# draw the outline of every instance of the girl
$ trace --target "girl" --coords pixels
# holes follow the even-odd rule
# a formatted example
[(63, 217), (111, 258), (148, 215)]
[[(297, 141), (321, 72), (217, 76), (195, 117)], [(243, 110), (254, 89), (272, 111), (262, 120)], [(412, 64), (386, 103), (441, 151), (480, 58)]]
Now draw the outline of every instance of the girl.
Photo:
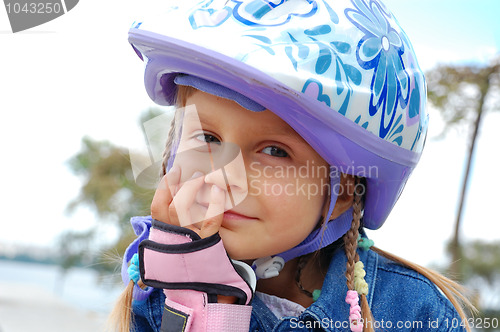
[(440, 331), (469, 330), (461, 302), (472, 307), (460, 291), (460, 286), (436, 273), (375, 248), (364, 233), (364, 228), (378, 229), (385, 221), (422, 153), (427, 129), (425, 81), (408, 39), (386, 7), (377, 0), (183, 1), (163, 12), (158, 20), (133, 24), (128, 39), (145, 64), (145, 83), (149, 96), (160, 105), (178, 105), (166, 148), (162, 179), (151, 205), (151, 216), (131, 220), (138, 237), (125, 254), (122, 274), (128, 287), (113, 314), (119, 331), (311, 331), (436, 330)]

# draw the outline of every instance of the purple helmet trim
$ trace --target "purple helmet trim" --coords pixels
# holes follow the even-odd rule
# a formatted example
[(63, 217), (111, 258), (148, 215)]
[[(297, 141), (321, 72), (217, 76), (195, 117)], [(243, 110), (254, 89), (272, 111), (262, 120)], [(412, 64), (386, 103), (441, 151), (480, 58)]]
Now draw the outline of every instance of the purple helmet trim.
[(251, 99), (233, 90), (223, 86), (201, 78), (191, 75), (185, 75), (179, 74), (174, 78), (174, 82), (178, 85), (189, 86), (193, 87), (197, 89), (216, 96), (235, 101), (237, 103), (241, 106), (251, 111), (256, 112), (260, 112), (265, 110), (265, 107), (257, 103)]
[[(332, 112), (325, 104), (305, 94), (292, 90), (270, 76), (244, 63), (211, 50), (177, 39), (152, 32), (135, 29), (129, 29), (129, 42), (133, 44), (135, 49), (144, 51), (143, 58), (146, 58), (145, 85), (148, 94), (153, 101), (160, 105), (174, 105), (176, 91), (174, 79), (180, 73), (190, 74), (230, 88), (269, 109), (284, 119), (289, 119), (293, 120), (295, 113), (309, 113), (308, 117), (315, 117), (320, 122), (326, 121), (330, 128), (347, 137), (355, 143), (375, 153), (384, 159), (407, 166), (413, 167), (417, 164), (420, 157), (418, 153), (407, 150), (384, 140), (369, 132), (337, 112)], [(303, 109), (304, 105), (313, 103), (317, 109)], [(287, 103), (286, 107), (281, 106), (282, 101)], [(293, 108), (289, 109), (289, 104), (294, 104)], [(220, 62), (227, 65), (221, 67)], [(266, 105), (276, 106), (271, 108)]]
[(145, 86), (150, 97), (159, 105), (172, 105), (175, 98), (175, 76), (179, 73), (191, 74), (230, 88), (274, 112), (294, 129), (331, 165), (335, 165), (342, 173), (363, 176), (367, 181), (367, 187), (364, 216), (364, 226), (371, 229), (377, 229), (383, 224), (400, 194), (408, 178), (420, 158), (420, 154), (397, 146), (374, 135), (317, 100), (300, 92), (288, 88), (272, 77), (237, 60), (181, 40), (151, 32), (132, 28), (129, 32), (129, 41), (135, 49), (140, 51), (147, 62), (145, 73)]

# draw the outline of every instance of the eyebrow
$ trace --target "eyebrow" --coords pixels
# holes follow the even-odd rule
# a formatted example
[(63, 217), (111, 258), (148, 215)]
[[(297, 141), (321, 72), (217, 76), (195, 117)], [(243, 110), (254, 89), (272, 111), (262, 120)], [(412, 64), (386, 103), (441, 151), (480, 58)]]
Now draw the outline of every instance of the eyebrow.
[(288, 136), (296, 136), (300, 137), (300, 136), (293, 128), (289, 127), (282, 128), (282, 127), (278, 129), (278, 128), (271, 126), (264, 126), (266, 125), (262, 126), (263, 131), (268, 132), (272, 134)]
[(262, 128), (264, 132), (274, 135), (286, 136), (297, 140), (304, 141), (305, 144), (305, 141), (293, 128), (289, 126), (277, 128), (273, 126), (268, 126), (264, 125), (260, 128)]

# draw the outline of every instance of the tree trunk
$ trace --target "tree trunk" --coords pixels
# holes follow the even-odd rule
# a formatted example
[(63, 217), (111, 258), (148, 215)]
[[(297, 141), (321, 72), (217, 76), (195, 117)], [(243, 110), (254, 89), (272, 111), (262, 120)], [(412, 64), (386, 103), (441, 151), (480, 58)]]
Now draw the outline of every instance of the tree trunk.
[(491, 83), (489, 81), (491, 73), (486, 75), (484, 85), (480, 90), (481, 95), (477, 111), (477, 116), (474, 125), (474, 129), (470, 140), (466, 170), (463, 179), (459, 203), (455, 224), (454, 234), (451, 246), (452, 259), (449, 270), (451, 276), (457, 281), (461, 281), (463, 276), (462, 265), (462, 253), (461, 251), (462, 247), (460, 241), (460, 227), (466, 194), (468, 189), (468, 184), (471, 166), (474, 155), (475, 145), (476, 147), (476, 141), (480, 126), (482, 117), (485, 100)]

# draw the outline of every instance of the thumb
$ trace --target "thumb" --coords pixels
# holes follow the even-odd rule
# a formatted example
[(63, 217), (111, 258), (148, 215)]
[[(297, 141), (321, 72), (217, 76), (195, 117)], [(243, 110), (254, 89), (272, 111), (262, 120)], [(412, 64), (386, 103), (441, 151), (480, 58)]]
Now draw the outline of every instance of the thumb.
[(208, 237), (218, 232), (221, 226), (223, 218), (224, 213), (225, 199), (225, 192), (215, 185), (212, 185), (210, 203), (206, 212), (205, 219), (202, 224), (200, 234), (201, 237), (204, 238)]

